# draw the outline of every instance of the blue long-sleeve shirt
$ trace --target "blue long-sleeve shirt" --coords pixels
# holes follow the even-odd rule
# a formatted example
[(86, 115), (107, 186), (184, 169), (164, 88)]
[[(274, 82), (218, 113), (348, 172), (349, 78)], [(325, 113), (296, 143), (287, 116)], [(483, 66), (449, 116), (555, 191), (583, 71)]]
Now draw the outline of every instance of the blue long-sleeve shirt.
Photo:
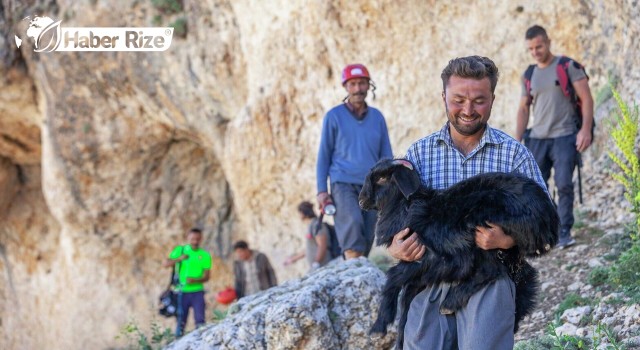
[(379, 159), (393, 157), (387, 126), (383, 115), (379, 110), (369, 106), (363, 119), (359, 120), (350, 112), (346, 105), (342, 104), (335, 107), (328, 111), (324, 118), (317, 162), (317, 192), (327, 192), (327, 179), (330, 178), (331, 183), (340, 182), (362, 185), (366, 175)]

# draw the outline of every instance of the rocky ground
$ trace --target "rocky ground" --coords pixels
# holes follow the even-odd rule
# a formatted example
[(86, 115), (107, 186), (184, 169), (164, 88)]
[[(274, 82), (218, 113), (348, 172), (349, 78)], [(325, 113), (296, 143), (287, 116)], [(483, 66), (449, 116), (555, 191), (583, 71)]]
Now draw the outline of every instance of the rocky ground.
[[(622, 228), (599, 229), (582, 222), (577, 223), (573, 234), (578, 244), (564, 250), (555, 249), (548, 255), (531, 262), (540, 272), (541, 289), (539, 303), (534, 313), (521, 322), (521, 327), (516, 336), (517, 341), (528, 340), (520, 345), (532, 344), (534, 339), (540, 339), (547, 331), (548, 325), (556, 319), (559, 308), (566, 309), (562, 303), (576, 295), (586, 301), (581, 303), (586, 305), (577, 305), (564, 312), (556, 329), (558, 334), (576, 338), (582, 337), (591, 340), (595, 337), (601, 344), (598, 348), (606, 349), (617, 343), (627, 349), (640, 349), (640, 305), (630, 304), (622, 294), (615, 293), (608, 287), (595, 287), (589, 284), (589, 274), (596, 267), (610, 265), (622, 251), (628, 247), (630, 240)], [(612, 342), (603, 332), (596, 329), (598, 324), (605, 325), (616, 335)], [(536, 346), (530, 345), (526, 349), (534, 349), (543, 347), (539, 342)], [(578, 216), (578, 220), (589, 219)], [(592, 344), (585, 348), (595, 348)]]

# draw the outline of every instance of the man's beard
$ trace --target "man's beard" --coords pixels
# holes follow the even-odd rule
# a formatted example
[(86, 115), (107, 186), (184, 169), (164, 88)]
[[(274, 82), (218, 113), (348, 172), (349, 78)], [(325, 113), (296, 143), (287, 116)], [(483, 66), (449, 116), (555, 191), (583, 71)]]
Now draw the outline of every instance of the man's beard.
[(461, 115), (466, 117), (466, 115), (459, 113), (455, 115), (450, 115), (447, 108), (447, 114), (449, 115), (449, 119), (455, 130), (460, 134), (466, 136), (472, 136), (485, 129), (488, 123), (482, 121), (482, 117), (477, 113), (473, 113), (470, 118), (464, 118), (467, 119), (471, 118), (475, 119), (475, 124), (467, 125), (469, 124), (462, 125), (459, 121)]

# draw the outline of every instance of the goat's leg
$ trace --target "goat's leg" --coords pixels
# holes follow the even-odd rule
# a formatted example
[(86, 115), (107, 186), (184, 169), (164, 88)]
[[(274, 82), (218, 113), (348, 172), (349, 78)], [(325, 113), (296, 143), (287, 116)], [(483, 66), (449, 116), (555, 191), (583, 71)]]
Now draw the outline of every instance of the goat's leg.
[(500, 267), (489, 268), (491, 267), (487, 264), (475, 272), (470, 279), (463, 281), (456, 285), (452, 285), (447, 295), (440, 306), (441, 311), (446, 312), (454, 312), (466, 306), (471, 296), (481, 290), (481, 289), (494, 282), (501, 276), (501, 271)]
[(537, 271), (530, 265), (525, 261), (519, 272), (519, 276), (516, 276), (516, 311), (514, 329), (514, 334), (519, 329), (519, 323), (524, 317), (532, 312), (536, 304), (536, 299), (539, 287), (539, 283)]
[(369, 332), (370, 334), (375, 333), (379, 333), (386, 335), (388, 325), (394, 321), (397, 313), (397, 309), (398, 297), (402, 289), (402, 284), (398, 283), (398, 279), (403, 275), (404, 269), (402, 265), (398, 264), (390, 268), (387, 273), (387, 280), (384, 287), (378, 315), (376, 320)]
[(425, 285), (419, 285), (418, 283), (412, 282), (407, 285), (404, 291), (404, 294), (402, 298), (402, 311), (400, 319), (398, 325), (396, 344), (396, 349), (402, 349), (404, 340), (404, 329), (407, 322), (410, 305), (413, 300), (418, 293), (425, 289)]

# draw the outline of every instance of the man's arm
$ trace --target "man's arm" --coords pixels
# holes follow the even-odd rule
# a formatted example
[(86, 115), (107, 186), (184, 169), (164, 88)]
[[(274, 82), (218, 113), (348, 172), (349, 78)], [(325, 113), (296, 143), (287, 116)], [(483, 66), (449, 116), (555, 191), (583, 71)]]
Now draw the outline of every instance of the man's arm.
[(287, 266), (298, 261), (299, 260), (305, 257), (306, 253), (305, 252), (301, 252), (290, 256), (286, 259), (285, 260), (283, 264), (285, 266)]
[(522, 96), (519, 105), (517, 114), (517, 118), (515, 139), (519, 142), (522, 142), (523, 136), (528, 124), (530, 113), (529, 96)]
[(188, 255), (184, 254), (178, 257), (179, 258), (173, 259), (169, 258), (164, 261), (163, 266), (166, 267), (171, 267), (178, 263), (183, 261), (187, 259), (188, 257)]
[(316, 169), (317, 193), (319, 194), (328, 192), (327, 180), (329, 176), (329, 169), (331, 165), (331, 161), (334, 148), (335, 147), (331, 119), (330, 115), (328, 114), (324, 117), (317, 159)]
[(188, 283), (203, 283), (208, 281), (210, 277), (210, 270), (204, 270), (203, 277), (199, 278), (187, 278), (186, 281)]
[(594, 105), (593, 100), (588, 83), (588, 79), (587, 78), (572, 82), (576, 94), (581, 101), (582, 122), (582, 126), (576, 137), (576, 148), (578, 152), (582, 152), (588, 148), (591, 145), (592, 139), (591, 131), (593, 123), (593, 109)]
[(409, 228), (406, 228), (396, 234), (395, 234), (391, 245), (387, 249), (390, 255), (396, 259), (409, 262), (416, 261), (422, 258), (426, 250), (425, 246), (421, 244), (416, 233), (411, 234), (408, 238), (406, 238), (410, 233)]

